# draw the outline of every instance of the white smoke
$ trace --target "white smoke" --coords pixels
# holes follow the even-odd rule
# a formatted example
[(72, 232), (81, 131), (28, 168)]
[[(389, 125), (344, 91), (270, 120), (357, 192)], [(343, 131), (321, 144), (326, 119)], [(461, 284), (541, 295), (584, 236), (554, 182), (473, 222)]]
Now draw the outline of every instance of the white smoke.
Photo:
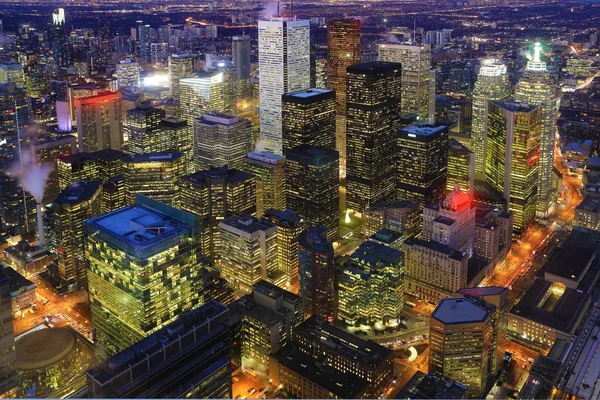
[(386, 36), (386, 42), (389, 43), (399, 44), (402, 43), (399, 39), (397, 35), (390, 33), (389, 32)]
[[(260, 19), (267, 20), (271, 19), (273, 16), (277, 16), (278, 14), (278, 2), (274, 1), (276, 2), (271, 2), (266, 4), (265, 8), (259, 13), (260, 17)], [(279, 15), (283, 15), (285, 14), (284, 10), (284, 6), (280, 1), (279, 4)]]
[(521, 50), (519, 53), (519, 55), (526, 58), (527, 60), (532, 61), (533, 59), (533, 58), (532, 54), (528, 51)]
[(263, 139), (259, 137), (255, 145), (255, 152), (264, 152), (265, 150), (265, 144)]
[(14, 162), (8, 172), (9, 176), (16, 177), (22, 188), (31, 194), (38, 203), (42, 202), (47, 181), (53, 169), (53, 165), (39, 163), (36, 158), (29, 149), (21, 152), (20, 159)]

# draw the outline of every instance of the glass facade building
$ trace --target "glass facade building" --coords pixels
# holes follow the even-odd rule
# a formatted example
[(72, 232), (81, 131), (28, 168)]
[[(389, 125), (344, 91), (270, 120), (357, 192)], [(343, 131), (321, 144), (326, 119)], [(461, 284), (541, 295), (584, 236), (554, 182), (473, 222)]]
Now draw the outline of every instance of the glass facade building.
[(277, 226), (277, 237), (278, 249), (279, 269), (284, 272), (288, 284), (296, 283), (298, 279), (298, 237), (303, 230), (306, 224), (293, 210), (289, 209), (282, 211), (274, 209), (267, 209), (264, 214), (263, 218), (273, 223)]
[(124, 143), (122, 113), (122, 101), (121, 94), (117, 92), (106, 92), (99, 95), (75, 99), (74, 103), (77, 123), (78, 141), (79, 151), (93, 152), (105, 149), (112, 149), (119, 150)]
[(271, 208), (282, 210), (286, 208), (286, 203), (284, 187), (284, 175), (285, 157), (271, 153), (265, 152), (255, 151), (250, 153), (244, 158), (242, 169), (254, 175), (256, 179), (256, 215), (260, 217), (264, 214), (267, 209)]
[(129, 152), (136, 154), (171, 151), (172, 150), (169, 135), (164, 135), (161, 129), (161, 121), (165, 116), (165, 111), (148, 105), (143, 105), (127, 111), (125, 123), (125, 129), (128, 139), (128, 148)]

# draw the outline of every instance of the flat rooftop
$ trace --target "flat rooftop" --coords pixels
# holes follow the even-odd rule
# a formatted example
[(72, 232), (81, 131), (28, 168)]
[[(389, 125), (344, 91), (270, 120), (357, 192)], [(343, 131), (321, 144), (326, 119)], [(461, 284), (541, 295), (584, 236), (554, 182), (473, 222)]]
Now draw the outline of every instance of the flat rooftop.
[(17, 271), (11, 267), (4, 267), (4, 272), (8, 278), (10, 290), (13, 293), (17, 292), (21, 292), (21, 288), (35, 288), (36, 286), (32, 281), (28, 279)]
[(285, 157), (281, 155), (274, 154), (274, 153), (258, 151), (255, 151), (248, 153), (247, 158), (253, 160), (273, 165), (283, 163), (285, 159)]
[(460, 261), (467, 257), (466, 253), (462, 253), (447, 246), (443, 244), (433, 241), (427, 241), (415, 238), (410, 238), (405, 241), (405, 245), (412, 246), (418, 246), (427, 248), (441, 253), (446, 255), (448, 257)]
[(124, 161), (131, 163), (150, 162), (157, 162), (161, 161), (166, 162), (176, 160), (184, 157), (184, 154), (180, 152), (159, 152), (155, 153), (134, 154)]
[(514, 102), (500, 101), (490, 101), (490, 102), (499, 106), (509, 111), (514, 112), (530, 112), (539, 107), (525, 103)]
[(552, 257), (549, 261), (547, 266), (545, 272), (578, 282), (581, 280), (583, 274), (587, 273), (587, 269), (595, 258), (595, 251), (591, 249), (573, 244), (565, 244), (558, 252), (555, 257)]
[(335, 91), (331, 90), (316, 88), (312, 88), (303, 90), (282, 95), (282, 102), (288, 102), (302, 104), (310, 104), (316, 101), (321, 101), (331, 99), (335, 99)]
[(427, 123), (417, 122), (400, 129), (410, 134), (421, 136), (428, 136), (436, 134), (447, 130), (447, 127), (443, 125), (438, 125)]
[(102, 185), (102, 181), (80, 181), (68, 185), (58, 196), (53, 203), (60, 204), (76, 204), (88, 201), (96, 194)]
[(226, 166), (221, 168), (213, 168), (209, 170), (201, 171), (188, 175), (183, 176), (180, 180), (186, 181), (198, 186), (208, 185), (211, 179), (222, 179), (229, 184), (233, 184), (249, 180), (254, 179), (254, 175), (246, 172), (234, 169), (228, 169)]
[(441, 300), (431, 316), (432, 317), (446, 325), (475, 323), (484, 321), (488, 318), (490, 311), (472, 299), (461, 297), (459, 298), (445, 298)]
[(302, 164), (308, 164), (318, 166), (322, 166), (339, 160), (339, 154), (336, 150), (308, 145), (300, 145), (286, 152), (286, 156), (288, 160), (298, 162)]
[(276, 230), (276, 226), (272, 223), (266, 220), (259, 219), (248, 215), (243, 215), (241, 216), (233, 216), (225, 219), (221, 221), (219, 225), (222, 227), (224, 226), (232, 228), (239, 231), (251, 234), (262, 231), (266, 231), (270, 232)]
[(347, 68), (347, 72), (353, 73), (376, 74), (401, 69), (401, 64), (399, 63), (380, 61), (373, 61), (375, 62), (370, 62), (358, 64), (351, 66)]
[(467, 391), (467, 386), (437, 373), (430, 374), (426, 374), (418, 370), (416, 373), (395, 397), (397, 399), (434, 399), (439, 400), (464, 399)]

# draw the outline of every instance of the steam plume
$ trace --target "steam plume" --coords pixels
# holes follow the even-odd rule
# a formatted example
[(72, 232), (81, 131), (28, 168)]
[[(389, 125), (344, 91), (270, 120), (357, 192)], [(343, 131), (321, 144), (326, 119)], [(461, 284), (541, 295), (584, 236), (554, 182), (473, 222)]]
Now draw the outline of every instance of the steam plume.
[(30, 193), (38, 203), (42, 202), (47, 181), (53, 169), (52, 165), (39, 163), (33, 155), (31, 151), (21, 151), (20, 159), (13, 163), (8, 172), (10, 176), (16, 177), (23, 189)]
[[(277, 9), (278, 7), (277, 2), (271, 2), (267, 4), (266, 4), (265, 8), (260, 12), (260, 18), (264, 20), (268, 20), (272, 17), (277, 15)], [(285, 15), (284, 4), (280, 2), (279, 5), (279, 11), (280, 15)]]

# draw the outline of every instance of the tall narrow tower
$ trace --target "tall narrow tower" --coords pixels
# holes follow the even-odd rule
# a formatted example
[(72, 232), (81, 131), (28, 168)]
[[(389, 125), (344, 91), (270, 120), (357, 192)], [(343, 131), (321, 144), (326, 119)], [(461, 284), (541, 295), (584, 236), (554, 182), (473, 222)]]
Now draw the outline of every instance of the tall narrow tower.
[(266, 150), (278, 154), (282, 154), (282, 94), (308, 89), (310, 85), (310, 20), (298, 20), (293, 17), (285, 17), (277, 15), (272, 17), (267, 21), (259, 21), (259, 81), (260, 119), (260, 137)]
[(540, 57), (541, 49), (541, 43), (535, 43), (533, 59), (529, 61), (516, 88), (515, 97), (516, 101), (542, 107), (542, 130), (540, 144), (539, 175), (537, 193), (536, 213), (542, 215), (546, 214), (553, 199), (552, 175), (554, 160), (554, 151), (557, 115), (560, 101), (555, 83), (546, 67), (546, 63), (541, 61)]

